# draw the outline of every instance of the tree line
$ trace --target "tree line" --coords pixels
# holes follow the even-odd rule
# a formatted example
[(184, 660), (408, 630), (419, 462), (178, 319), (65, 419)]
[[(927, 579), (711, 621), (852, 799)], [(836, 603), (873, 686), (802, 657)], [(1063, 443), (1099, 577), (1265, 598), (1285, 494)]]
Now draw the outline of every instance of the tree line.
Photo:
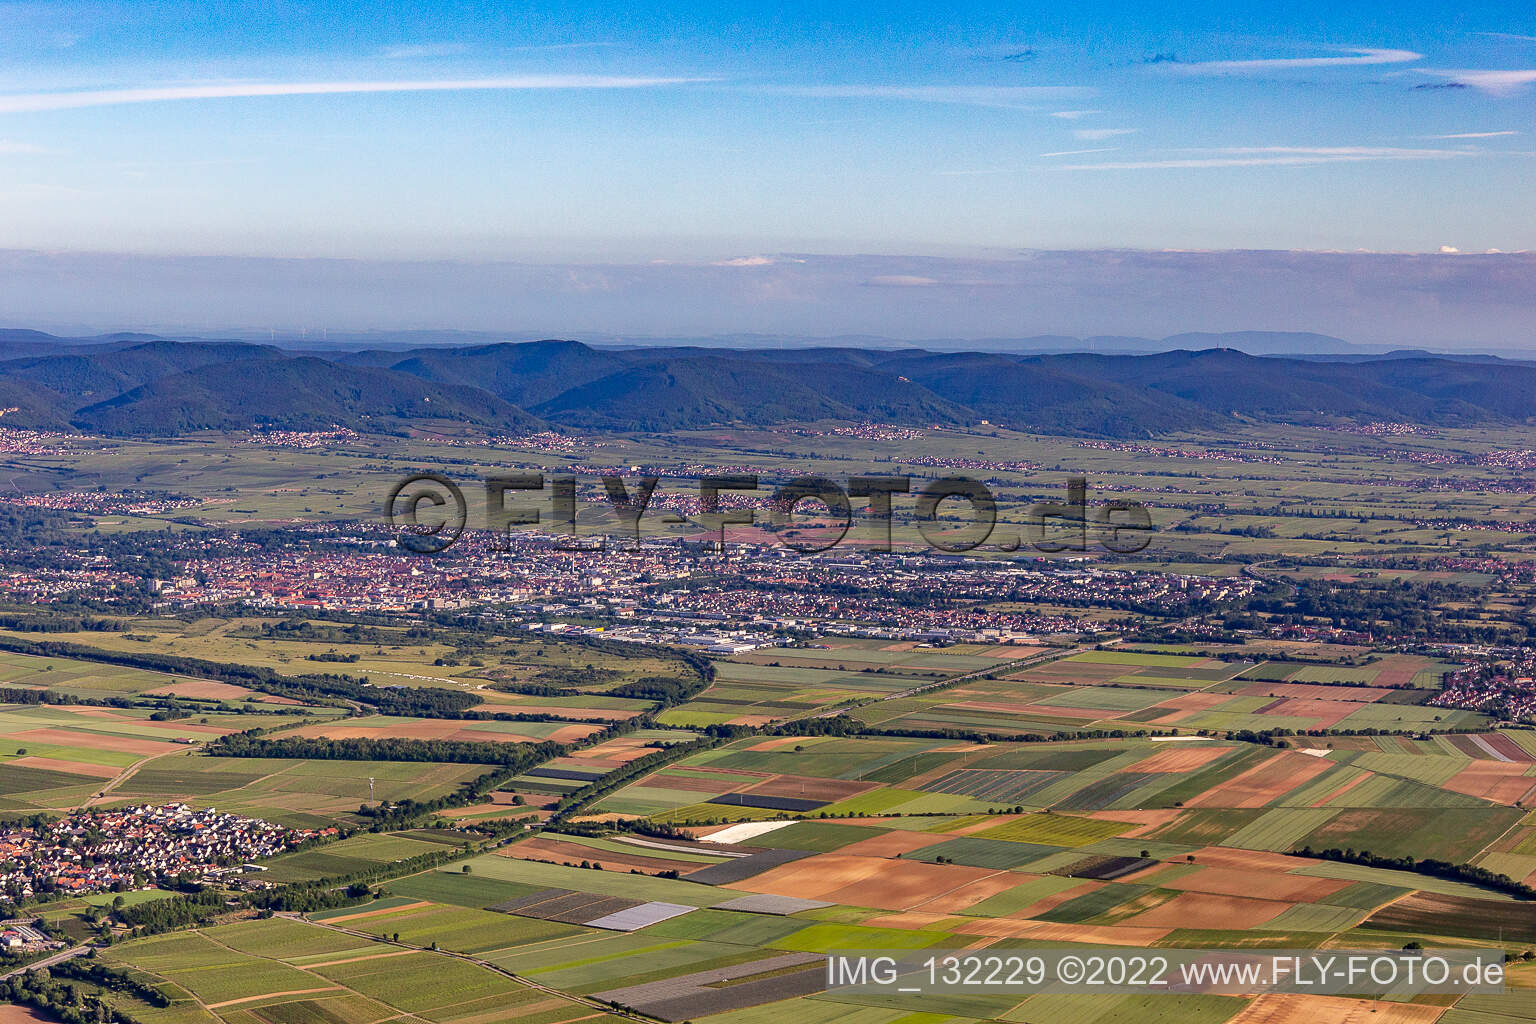
[(1394, 857), (1379, 856), (1365, 850), (1331, 848), (1315, 852), (1309, 845), (1293, 851), (1292, 855), (1361, 865), (1376, 868), (1404, 871), (1449, 880), (1463, 882), (1511, 895), (1523, 900), (1536, 899), (1536, 887), (1475, 865), (1461, 864), (1434, 859), (1417, 859), (1410, 856)]
[(296, 737), (262, 738), (234, 732), (207, 744), (206, 751), (211, 756), (258, 758), (359, 761), (386, 761), (497, 765), (522, 771), (569, 752), (565, 745), (547, 740), (535, 744), (388, 738), (358, 738), (336, 739)]

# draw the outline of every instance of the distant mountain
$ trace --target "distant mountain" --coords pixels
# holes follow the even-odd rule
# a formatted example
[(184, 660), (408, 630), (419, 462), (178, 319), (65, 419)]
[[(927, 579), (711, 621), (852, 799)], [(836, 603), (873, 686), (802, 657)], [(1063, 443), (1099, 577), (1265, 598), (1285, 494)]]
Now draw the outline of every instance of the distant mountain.
[(1332, 336), (1305, 332), (1242, 331), (1217, 333), (1193, 332), (1173, 335), (1162, 339), (1153, 348), (1157, 351), (1182, 350), (1199, 350), (1217, 348), (1233, 349), (1252, 355), (1346, 354), (1379, 351), (1379, 348), (1357, 345)]
[(819, 364), (778, 367), (762, 361), (709, 354), (639, 363), (566, 391), (551, 400), (532, 406), (533, 411), (546, 418), (579, 426), (652, 430), (678, 429), (733, 422), (756, 423), (800, 422), (828, 419), (874, 419), (912, 423), (958, 423), (973, 418), (965, 410), (917, 384), (888, 373), (873, 373), (845, 365)]
[(1434, 358), (1327, 361), (1256, 357), (1232, 350), (1216, 349), (1132, 357), (1096, 356), (1084, 354), (1038, 357), (1037, 364), (1101, 380), (1108, 379), (1170, 395), (1219, 414), (1252, 419), (1310, 423), (1332, 418), (1350, 420), (1394, 420), (1443, 425), (1526, 421), (1536, 415), (1536, 364), (1472, 362)]
[(1050, 433), (1124, 437), (1152, 435), (1213, 426), (1218, 418), (1196, 404), (1147, 393), (1146, 389), (1061, 369), (990, 354), (958, 354), (899, 358), (883, 364), (882, 368), (900, 373), (975, 411), (981, 417), (1004, 426)]
[[(508, 343), (455, 349), (419, 349), (404, 353), (389, 353), (393, 358), (376, 364), (431, 381), (480, 387), (508, 401), (527, 407), (554, 398), (563, 392), (616, 371), (630, 362), (621, 354), (597, 350), (574, 341), (541, 341), (521, 344)], [(363, 353), (372, 361), (375, 353)]]
[[(995, 425), (1046, 433), (1131, 438), (1222, 428), (1240, 421), (1316, 424), (1386, 420), (1445, 425), (1536, 423), (1536, 363), (1477, 356), (1442, 357), (1419, 352), (1256, 355), (1227, 346), (1136, 354), (1101, 352), (937, 352), (907, 347), (661, 347), (601, 349), (570, 340), (308, 353), (245, 342), (178, 341), (122, 335), (68, 340), (17, 330), (0, 334), (0, 426), (75, 427), (108, 434), (159, 435), (196, 430), (260, 427), (392, 429), (420, 420), (459, 422), (492, 433), (552, 425), (601, 430), (663, 430), (835, 420), (910, 424)], [(1245, 343), (1309, 348), (1329, 341), (1324, 336), (1247, 333)]]
[[(1385, 397), (1358, 374), (1354, 364), (1305, 363), (1251, 356), (1232, 350), (1217, 349), (1131, 357), (1078, 354), (1038, 358), (1038, 365), (1075, 373), (1090, 379), (1108, 380), (1171, 397), (1220, 415), (1259, 419), (1310, 419), (1321, 416), (1378, 418)], [(1409, 418), (1423, 415), (1426, 405), (1416, 395), (1398, 395), (1398, 405)]]
[(182, 371), (239, 360), (259, 359), (278, 360), (288, 357), (276, 348), (224, 342), (179, 342), (155, 340), (122, 346), (112, 344), (71, 347), (60, 353), (8, 361), (0, 365), (0, 371), (7, 379), (31, 382), (63, 395), (101, 399)]
[(1231, 348), (1257, 355), (1339, 355), (1386, 352), (1387, 346), (1363, 346), (1328, 335), (1304, 332), (1242, 331), (1219, 333), (1184, 333), (1162, 338), (1114, 335), (1087, 336), (1045, 335), (959, 339), (935, 338), (913, 341), (874, 336), (838, 336), (819, 338), (748, 334), (666, 339), (612, 339), (629, 350), (654, 350), (662, 347), (724, 349), (739, 353), (787, 353), (836, 349), (878, 353), (887, 351), (918, 349), (933, 352), (981, 352), (1042, 354), (1080, 352), (1107, 354), (1149, 354), (1180, 349)]
[(12, 329), (0, 329), (0, 359), (6, 359), (55, 353), (62, 347), (67, 346), (69, 342), (46, 333), (32, 330)]
[(0, 409), (5, 411), (0, 417), (0, 428), (10, 427), (51, 430), (68, 430), (70, 426), (66, 415), (71, 404), (60, 395), (25, 383), (0, 379)]
[(411, 421), (440, 420), (464, 422), (498, 430), (519, 431), (542, 425), (519, 408), (479, 389), (431, 383), (388, 371), (364, 367), (345, 367), (316, 358), (303, 357), (276, 361), (252, 359), (202, 366), (194, 370), (171, 374), (110, 399), (78, 410), (71, 419), (80, 428), (109, 434), (164, 435), (200, 430), (240, 430), (253, 428), (324, 429), (334, 424), (362, 430), (392, 428)]

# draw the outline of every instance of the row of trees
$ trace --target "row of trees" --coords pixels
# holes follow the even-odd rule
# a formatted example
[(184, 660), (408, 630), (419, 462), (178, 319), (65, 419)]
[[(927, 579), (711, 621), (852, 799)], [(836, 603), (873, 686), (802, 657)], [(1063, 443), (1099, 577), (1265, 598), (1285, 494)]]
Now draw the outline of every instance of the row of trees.
[(1536, 887), (1475, 865), (1454, 863), (1433, 859), (1416, 859), (1410, 856), (1396, 857), (1379, 856), (1365, 850), (1331, 848), (1315, 852), (1309, 845), (1292, 851), (1293, 855), (1356, 864), (1375, 868), (1405, 871), (1443, 879), (1463, 882), (1512, 895), (1524, 900), (1536, 899)]
[(442, 739), (418, 740), (394, 738), (359, 738), (337, 739), (294, 737), (265, 738), (234, 732), (207, 745), (208, 755), (229, 757), (325, 760), (427, 762), (496, 765), (523, 771), (568, 752), (567, 746), (549, 741), (534, 743), (511, 743), (456, 741)]

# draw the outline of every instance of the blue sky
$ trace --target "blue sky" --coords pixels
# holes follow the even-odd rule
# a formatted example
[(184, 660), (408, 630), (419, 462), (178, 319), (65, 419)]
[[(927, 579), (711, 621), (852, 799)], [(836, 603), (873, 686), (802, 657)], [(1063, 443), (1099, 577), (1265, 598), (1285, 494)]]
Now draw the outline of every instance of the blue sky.
[[(1525, 250), (1536, 236), (1536, 9), (1513, 4), (1165, 3), (1143, 4), (638, 4), (48, 3), (0, 3), (0, 249), (168, 255), (700, 265), (821, 254), (1006, 259), (1031, 250), (1169, 249), (1419, 252)], [(634, 329), (682, 329), (649, 320)]]

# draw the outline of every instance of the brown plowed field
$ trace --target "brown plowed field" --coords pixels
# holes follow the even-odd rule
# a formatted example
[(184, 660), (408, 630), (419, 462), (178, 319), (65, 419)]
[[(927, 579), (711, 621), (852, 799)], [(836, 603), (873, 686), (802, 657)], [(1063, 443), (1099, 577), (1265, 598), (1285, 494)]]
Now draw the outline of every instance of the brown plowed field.
[(1294, 902), (1317, 903), (1350, 884), (1341, 880), (1270, 872), (1258, 872), (1245, 868), (1223, 867), (1206, 867), (1193, 873), (1162, 882), (1160, 886), (1170, 889)]
[(1148, 773), (1180, 773), (1196, 770), (1229, 753), (1233, 748), (1226, 746), (1185, 745), (1170, 743), (1156, 753), (1123, 769), (1127, 772)]
[(1238, 1014), (1226, 1024), (1431, 1024), (1445, 1012), (1445, 1007), (1301, 994), (1268, 993), (1259, 996)]
[(1222, 694), (1197, 692), (1183, 694), (1155, 706), (1168, 712), (1148, 724), (1174, 724), (1220, 706), (1232, 698), (1232, 694)]
[(1253, 872), (1287, 872), (1316, 862), (1305, 859), (1290, 857), (1279, 853), (1245, 850), (1218, 846), (1201, 849), (1194, 854), (1196, 863), (1209, 867), (1233, 868)]
[(81, 746), (86, 744), (97, 749), (145, 755), (158, 755), (186, 749), (184, 745), (175, 744), (167, 740), (140, 739), (98, 734), (87, 734), (67, 729), (43, 728), (9, 734), (8, 739), (21, 744), (48, 744), (64, 746)]
[(11, 765), (21, 766), (104, 779), (115, 778), (122, 770), (112, 766), (37, 756), (23, 756), (4, 762)]
[(1292, 752), (1286, 752), (1272, 757), (1186, 802), (1188, 807), (1259, 808), (1327, 771), (1332, 765), (1325, 759)]
[(825, 900), (852, 905), (894, 910), (911, 910), (941, 895), (1000, 873), (992, 869), (830, 854), (822, 854), (774, 868), (732, 887), (747, 891)]
[(1536, 786), (1536, 778), (1524, 775), (1531, 765), (1525, 763), (1490, 761), (1473, 762), (1441, 785), (1444, 789), (1508, 805), (1515, 805)]
[(960, 914), (984, 900), (1016, 887), (1020, 883), (1016, 873), (1004, 871), (987, 878), (966, 884), (919, 905), (917, 909), (927, 912), (937, 913)]
[(1312, 728), (1321, 729), (1333, 728), (1340, 721), (1357, 710), (1355, 703), (1321, 698), (1287, 698), (1276, 702), (1263, 712), (1268, 715), (1297, 717), (1314, 720)]
[(893, 831), (888, 833), (857, 841), (838, 850), (842, 855), (891, 858), (933, 845), (947, 837), (917, 832)]
[(1294, 904), (1279, 901), (1256, 899), (1239, 896), (1186, 891), (1157, 907), (1128, 919), (1128, 923), (1138, 926), (1192, 929), (1232, 930), (1258, 927), (1272, 920)]
[(787, 746), (791, 746), (803, 743), (805, 738), (797, 736), (787, 736), (768, 739), (747, 747), (746, 750), (752, 752), (763, 752), (775, 750)]

